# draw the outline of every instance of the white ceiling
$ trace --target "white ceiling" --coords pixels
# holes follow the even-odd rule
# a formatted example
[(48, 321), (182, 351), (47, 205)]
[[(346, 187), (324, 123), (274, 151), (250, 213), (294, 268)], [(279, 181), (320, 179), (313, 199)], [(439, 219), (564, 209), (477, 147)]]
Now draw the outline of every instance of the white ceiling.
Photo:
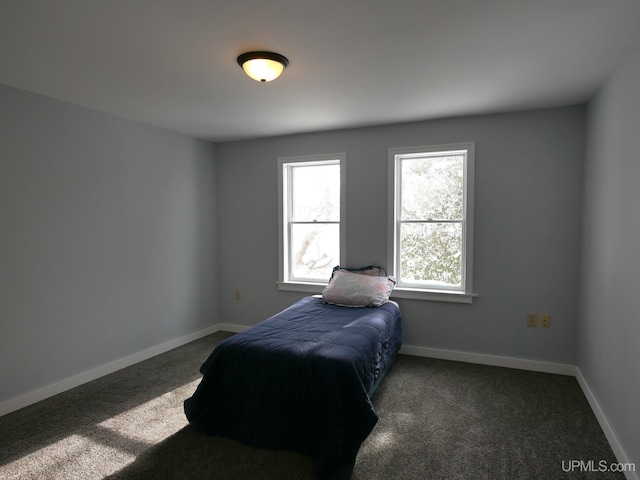
[[(587, 101), (626, 52), (640, 39), (640, 0), (154, 0), (0, 0), (0, 83), (214, 141), (222, 141), (472, 114), (572, 105)], [(246, 77), (235, 61), (238, 54), (251, 50), (272, 50), (289, 57), (290, 65), (278, 80), (263, 85)]]

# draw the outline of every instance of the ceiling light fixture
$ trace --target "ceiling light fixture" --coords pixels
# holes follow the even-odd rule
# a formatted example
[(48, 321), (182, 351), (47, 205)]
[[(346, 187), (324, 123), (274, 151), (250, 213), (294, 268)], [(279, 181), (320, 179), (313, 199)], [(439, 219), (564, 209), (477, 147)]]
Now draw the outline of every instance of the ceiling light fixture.
[(254, 51), (241, 54), (237, 58), (237, 62), (243, 69), (248, 76), (257, 81), (266, 82), (273, 80), (279, 76), (289, 63), (288, 59), (282, 55), (273, 52), (257, 51)]

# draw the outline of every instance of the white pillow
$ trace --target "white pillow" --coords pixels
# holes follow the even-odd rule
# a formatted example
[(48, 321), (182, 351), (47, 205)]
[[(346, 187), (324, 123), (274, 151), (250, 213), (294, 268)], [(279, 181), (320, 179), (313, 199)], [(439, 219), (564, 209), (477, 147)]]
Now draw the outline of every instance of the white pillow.
[(373, 306), (377, 307), (387, 302), (396, 282), (392, 277), (382, 276), (374, 276), (355, 273), (340, 269), (335, 271), (329, 283), (323, 291), (322, 297), (324, 302), (343, 306), (360, 307)]

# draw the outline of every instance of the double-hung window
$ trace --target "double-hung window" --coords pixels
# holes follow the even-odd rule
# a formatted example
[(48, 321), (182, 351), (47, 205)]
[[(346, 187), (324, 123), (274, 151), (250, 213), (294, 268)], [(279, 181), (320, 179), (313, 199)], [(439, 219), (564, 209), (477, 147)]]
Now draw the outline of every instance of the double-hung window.
[(279, 229), (279, 289), (318, 292), (327, 284), (334, 266), (344, 263), (346, 230), (344, 222), (345, 214), (345, 153), (339, 154), (278, 158)]
[(394, 295), (399, 297), (451, 301), (470, 303), (473, 296), (473, 209), (474, 143), (405, 148), (389, 149), (389, 240), (388, 265), (390, 273), (396, 276), (397, 284)]

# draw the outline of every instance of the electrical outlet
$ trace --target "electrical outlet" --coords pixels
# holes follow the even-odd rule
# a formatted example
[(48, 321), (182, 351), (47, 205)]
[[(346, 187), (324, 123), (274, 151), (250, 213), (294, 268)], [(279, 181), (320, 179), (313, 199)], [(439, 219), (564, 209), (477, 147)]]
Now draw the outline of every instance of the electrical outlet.
[(540, 321), (540, 326), (543, 327), (550, 327), (550, 314), (541, 314)]
[(526, 325), (530, 327), (537, 327), (537, 314), (535, 313), (527, 313), (526, 318)]

